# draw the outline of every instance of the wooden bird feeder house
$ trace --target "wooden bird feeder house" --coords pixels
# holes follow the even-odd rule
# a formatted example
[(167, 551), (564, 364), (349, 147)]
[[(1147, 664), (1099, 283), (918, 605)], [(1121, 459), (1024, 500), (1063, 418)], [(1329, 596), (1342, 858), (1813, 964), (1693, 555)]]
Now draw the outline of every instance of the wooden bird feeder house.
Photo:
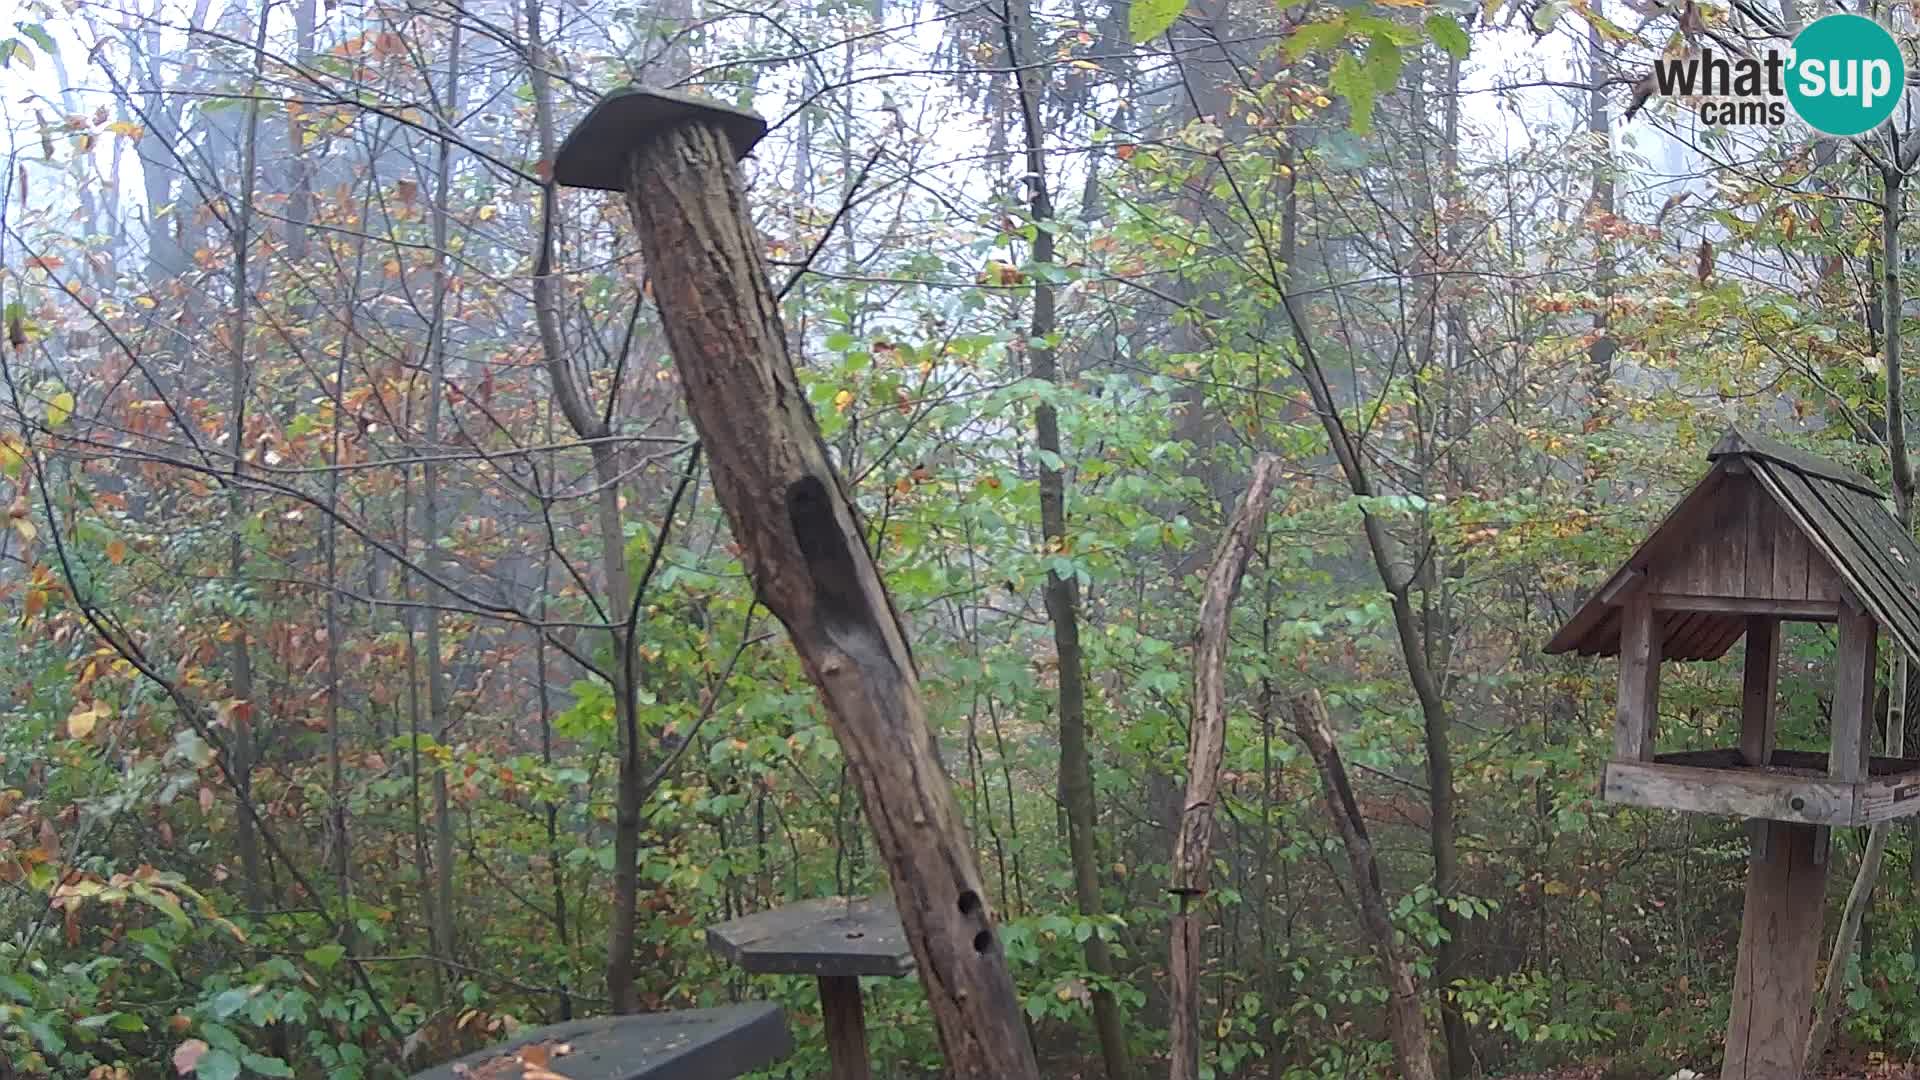
[[(1826, 827), (1878, 823), (1920, 813), (1920, 760), (1871, 755), (1879, 635), (1920, 659), (1920, 549), (1901, 527), (1879, 489), (1840, 465), (1733, 430), (1709, 453), (1712, 469), (1549, 643), (1546, 652), (1620, 657), (1613, 751), (1601, 788), (1610, 803), (1750, 818), (1753, 847), (1723, 1079), (1754, 1080), (1801, 1076), (1800, 1056), (1810, 1018), (1825, 896)], [(1707, 750), (1658, 753), (1659, 675), (1663, 661), (1715, 660), (1745, 638), (1739, 745)], [(1776, 694), (1781, 622), (1798, 620), (1837, 625), (1829, 745), (1826, 754), (1775, 748)]]

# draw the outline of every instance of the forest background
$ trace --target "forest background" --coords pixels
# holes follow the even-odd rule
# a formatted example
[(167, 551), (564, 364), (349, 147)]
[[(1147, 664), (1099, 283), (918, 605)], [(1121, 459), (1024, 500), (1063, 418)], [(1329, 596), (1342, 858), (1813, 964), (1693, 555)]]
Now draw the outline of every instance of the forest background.
[[(0, 22), (0, 293), (8, 339), (0, 349), (0, 1076), (376, 1076), (422, 1066), (556, 1017), (770, 997), (788, 1005), (800, 1047), (772, 1076), (820, 1076), (825, 1062), (812, 981), (738, 976), (706, 951), (705, 925), (795, 899), (884, 890), (853, 782), (782, 630), (756, 603), (700, 466), (622, 202), (548, 187), (554, 147), (601, 92), (630, 83), (697, 89), (773, 122), (745, 171), (802, 379), (900, 611), (1047, 1075), (1153, 1075), (1167, 1052), (1168, 862), (1182, 799), (1200, 578), (1259, 453), (1283, 469), (1231, 622), (1227, 740), (1201, 970), (1202, 1072), (1215, 1077), (1359, 1077), (1389, 1070), (1384, 982), (1288, 699), (1321, 691), (1378, 852), (1385, 900), (1420, 978), (1442, 1065), (1454, 1077), (1604, 1061), (1622, 1078), (1711, 1066), (1724, 1025), (1747, 847), (1737, 822), (1606, 808), (1595, 795), (1613, 710), (1610, 665), (1541, 655), (1542, 642), (1705, 467), (1705, 450), (1735, 422), (1846, 462), (1910, 500), (1899, 343), (1908, 323), (1905, 184), (1920, 152), (1911, 102), (1860, 141), (1821, 140), (1802, 127), (1709, 129), (1642, 81), (1662, 52), (1754, 49), (1791, 35), (1813, 9), (1655, 0), (766, 0), (20, 1)], [(1903, 832), (1840, 962), (1842, 1048), (1901, 1057), (1920, 1048), (1920, 864)], [(1729, 743), (1738, 722), (1737, 654), (1674, 672), (1663, 697), (1666, 749)], [(940, 1060), (916, 982), (869, 985), (873, 1051), (887, 1075), (923, 1076)], [(1782, 745), (1823, 747), (1831, 632), (1805, 626), (1787, 640)], [(1831, 919), (1871, 844), (1837, 835)], [(1871, 10), (1912, 38), (1907, 6)]]

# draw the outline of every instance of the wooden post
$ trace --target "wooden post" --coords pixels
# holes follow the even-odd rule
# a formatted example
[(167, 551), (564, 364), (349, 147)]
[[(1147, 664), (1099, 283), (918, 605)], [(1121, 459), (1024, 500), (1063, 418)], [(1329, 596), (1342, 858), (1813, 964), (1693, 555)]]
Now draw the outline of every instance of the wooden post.
[(1623, 598), (1621, 614), (1619, 678), (1614, 733), (1614, 759), (1625, 761), (1646, 761), (1652, 758), (1657, 720), (1660, 666), (1662, 651), (1662, 627), (1653, 609), (1649, 592), (1640, 587)]
[(1871, 617), (1849, 601), (1841, 605), (1838, 621), (1839, 638), (1835, 664), (1835, 690), (1832, 711), (1829, 775), (1835, 779), (1858, 781), (1867, 775), (1871, 748), (1873, 704), (1877, 658), (1877, 628)]
[(823, 1016), (832, 1080), (872, 1080), (866, 1040), (863, 1003), (858, 976), (821, 976), (817, 981)]
[(1801, 1057), (1812, 1010), (1815, 969), (1822, 937), (1826, 865), (1815, 860), (1818, 827), (1774, 821), (1756, 823), (1768, 831), (1765, 855), (1757, 851), (1750, 862), (1722, 1080), (1795, 1080), (1802, 1076)]
[(1265, 524), (1269, 501), (1281, 475), (1281, 460), (1265, 453), (1256, 459), (1248, 488), (1221, 539), (1208, 575), (1195, 633), (1194, 677), (1187, 761), (1187, 787), (1171, 861), (1170, 892), (1179, 898), (1170, 924), (1169, 989), (1171, 1002), (1169, 1080), (1198, 1080), (1201, 1042), (1198, 1021), (1203, 911), (1194, 910), (1210, 888), (1211, 846), (1229, 710), (1225, 669), (1229, 648), (1232, 607), (1245, 571)]
[(554, 164), (559, 183), (624, 187), (655, 300), (693, 423), (710, 461), (712, 482), (760, 600), (786, 627), (858, 785), (951, 1074), (969, 1080), (1039, 1080), (1037, 1064), (976, 861), (936, 751), (904, 632), (865, 544), (862, 523), (842, 489), (787, 352), (787, 339), (736, 163), (766, 126), (757, 116), (684, 95), (629, 91), (607, 96), (569, 136)]
[(1743, 676), (1741, 755), (1746, 765), (1759, 766), (1767, 764), (1775, 739), (1777, 686), (1780, 634), (1779, 619), (1770, 616), (1754, 615), (1748, 617)]

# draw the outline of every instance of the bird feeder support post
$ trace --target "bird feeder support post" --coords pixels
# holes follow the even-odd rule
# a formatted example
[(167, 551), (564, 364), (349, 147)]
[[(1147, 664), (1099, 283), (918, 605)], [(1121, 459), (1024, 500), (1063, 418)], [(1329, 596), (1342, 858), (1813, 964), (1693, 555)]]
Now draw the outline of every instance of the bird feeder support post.
[(832, 1080), (871, 1080), (862, 995), (858, 975), (822, 975), (817, 980), (823, 1016)]
[(984, 885), (929, 726), (904, 632), (868, 552), (859, 516), (845, 496), (787, 351), (787, 337), (736, 162), (766, 128), (758, 116), (682, 95), (632, 91), (608, 96), (569, 136), (554, 165), (561, 185), (623, 187), (648, 271), (648, 280), (692, 421), (705, 449), (715, 490), (759, 599), (785, 626), (858, 785), (951, 1075), (962, 1080), (1039, 1080), (1038, 1067)]

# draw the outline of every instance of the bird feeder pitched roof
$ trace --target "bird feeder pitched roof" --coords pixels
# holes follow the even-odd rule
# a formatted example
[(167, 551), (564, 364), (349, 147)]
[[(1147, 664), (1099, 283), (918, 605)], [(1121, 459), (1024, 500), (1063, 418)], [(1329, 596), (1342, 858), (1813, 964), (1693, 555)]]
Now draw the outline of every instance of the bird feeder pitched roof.
[(1911, 657), (1920, 660), (1920, 546), (1901, 528), (1884, 493), (1866, 479), (1840, 465), (1768, 439), (1730, 430), (1708, 455), (1712, 469), (1545, 647), (1547, 653), (1616, 656), (1620, 649), (1621, 599), (1637, 587), (1653, 590), (1664, 628), (1665, 658), (1675, 660), (1717, 659), (1740, 639), (1752, 613), (1823, 622), (1836, 617), (1840, 602), (1856, 603)]

